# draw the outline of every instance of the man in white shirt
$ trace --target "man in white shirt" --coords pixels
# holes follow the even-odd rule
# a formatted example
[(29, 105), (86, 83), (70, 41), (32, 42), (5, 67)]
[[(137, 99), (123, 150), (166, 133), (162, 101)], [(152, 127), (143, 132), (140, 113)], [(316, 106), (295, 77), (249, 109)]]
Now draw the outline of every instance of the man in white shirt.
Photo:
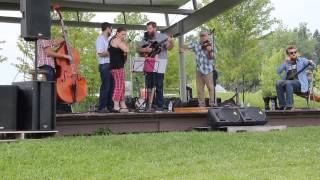
[(99, 62), (99, 69), (101, 81), (99, 101), (98, 109), (95, 111), (100, 112), (106, 112), (106, 110), (110, 110), (109, 111), (113, 109), (113, 103), (112, 98), (114, 87), (114, 81), (109, 67), (110, 65), (110, 61), (108, 49), (109, 45), (109, 40), (111, 39), (112, 27), (110, 23), (105, 22), (101, 24), (101, 28), (102, 32), (98, 37), (96, 41), (96, 49)]

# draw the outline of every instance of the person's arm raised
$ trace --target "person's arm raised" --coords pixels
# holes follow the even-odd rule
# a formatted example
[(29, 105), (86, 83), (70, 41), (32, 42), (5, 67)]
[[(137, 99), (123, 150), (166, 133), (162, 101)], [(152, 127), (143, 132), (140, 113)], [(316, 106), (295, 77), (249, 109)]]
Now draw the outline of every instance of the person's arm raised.
[(305, 63), (304, 63), (306, 67), (306, 65), (310, 65), (313, 69), (316, 69), (316, 64), (312, 61), (314, 60), (310, 60), (306, 59)]
[(170, 50), (174, 47), (174, 42), (172, 37), (170, 36), (169, 35), (167, 42), (168, 40), (166, 47), (169, 51)]
[(287, 60), (285, 62), (278, 67), (277, 72), (279, 75), (284, 71), (286, 66), (286, 62)]
[(129, 48), (127, 43), (122, 41), (121, 40), (118, 44), (118, 46), (120, 49), (126, 53), (130, 52), (129, 51)]
[(102, 53), (97, 53), (99, 57), (109, 57), (109, 53), (110, 52), (106, 51)]
[(183, 47), (181, 47), (179, 52), (182, 53), (183, 53), (187, 50), (189, 50), (189, 46), (186, 44), (184, 44)]
[(56, 58), (63, 58), (71, 60), (71, 56), (67, 55), (68, 54), (63, 54), (57, 53), (53, 51), (52, 50), (50, 47), (48, 47), (44, 49), (45, 52), (48, 56)]
[(100, 38), (96, 41), (96, 45), (97, 55), (100, 57), (107, 57), (109, 56), (109, 52), (107, 51), (105, 51), (105, 47), (102, 45), (104, 45), (103, 40), (104, 39)]

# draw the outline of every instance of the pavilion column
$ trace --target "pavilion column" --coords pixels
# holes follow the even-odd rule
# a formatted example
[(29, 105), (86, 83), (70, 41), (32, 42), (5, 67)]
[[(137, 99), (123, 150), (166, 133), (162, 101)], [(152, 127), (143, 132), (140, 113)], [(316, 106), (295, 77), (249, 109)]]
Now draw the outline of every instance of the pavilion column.
[[(179, 52), (179, 65), (180, 83), (180, 97), (182, 102), (187, 102), (186, 84), (186, 78), (185, 69), (185, 65), (184, 52), (180, 51)], [(179, 51), (182, 48), (184, 48), (184, 36), (182, 35), (180, 36), (179, 37)]]
[(198, 10), (198, 5), (197, 0), (192, 0), (193, 4), (193, 6), (194, 10)]

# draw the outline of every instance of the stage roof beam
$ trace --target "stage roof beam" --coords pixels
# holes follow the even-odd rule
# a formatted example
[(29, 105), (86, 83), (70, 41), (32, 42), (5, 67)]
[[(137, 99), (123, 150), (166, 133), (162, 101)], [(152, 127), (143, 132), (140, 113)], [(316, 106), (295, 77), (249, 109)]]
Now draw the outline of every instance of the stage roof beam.
[[(142, 12), (157, 13), (174, 14), (189, 15), (195, 12), (194, 10), (190, 9), (177, 9), (180, 7), (176, 5), (165, 4), (163, 5), (135, 4), (114, 4), (106, 3), (104, 4), (103, 2), (99, 3), (93, 3), (81, 1), (82, 2), (72, 1), (57, 1), (61, 6), (62, 11), (73, 11), (96, 12)], [(0, 0), (0, 10), (14, 10), (19, 11), (20, 9), (20, 4), (19, 0)]]
[[(90, 22), (72, 21), (65, 21), (65, 25), (67, 26), (74, 27), (81, 27), (96, 28), (100, 28), (101, 24), (102, 23), (96, 22)], [(143, 25), (139, 25), (123, 24), (112, 24), (112, 25), (114, 28), (123, 27), (127, 29), (134, 30), (145, 30), (147, 26)], [(22, 18), (16, 17), (8, 17), (0, 16), (0, 22), (11, 23), (20, 23), (21, 19)], [(53, 20), (51, 21), (53, 25), (60, 25), (60, 21), (58, 20)], [(167, 28), (166, 26), (158, 26), (159, 30), (163, 30)]]
[(245, 0), (215, 0), (192, 14), (186, 17), (180, 21), (167, 28), (164, 32), (172, 34), (176, 37), (179, 36), (183, 35), (192, 30), (200, 26), (208, 21), (213, 18), (219, 15), (223, 12), (227, 10), (244, 1)]
[(120, 5), (100, 4), (98, 5), (90, 3), (77, 3), (77, 4), (70, 2), (62, 2), (61, 5), (63, 7), (62, 10), (71, 11), (78, 11), (99, 12), (141, 12), (156, 13), (177, 14), (185, 15), (189, 15), (195, 12), (194, 10), (188, 9), (179, 9), (169, 6), (156, 6), (136, 5)]

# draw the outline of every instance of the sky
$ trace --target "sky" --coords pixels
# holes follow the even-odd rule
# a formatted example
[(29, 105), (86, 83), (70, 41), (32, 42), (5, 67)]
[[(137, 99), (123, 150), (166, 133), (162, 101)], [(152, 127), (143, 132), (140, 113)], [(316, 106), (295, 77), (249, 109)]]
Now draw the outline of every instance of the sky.
[[(298, 26), (302, 22), (306, 22), (308, 25), (308, 27), (312, 32), (316, 29), (320, 29), (320, 20), (319, 22), (320, 12), (319, 10), (320, 6), (320, 1), (316, 0), (306, 0), (302, 1), (298, 0), (270, 0), (276, 9), (272, 12), (272, 16), (278, 19), (282, 20), (283, 24), (289, 28), (293, 28)], [(23, 74), (17, 72), (15, 68), (12, 64), (17, 63), (17, 57), (23, 57), (23, 54), (21, 53), (16, 45), (17, 39), (20, 34), (20, 25), (18, 24), (0, 23), (0, 41), (6, 41), (6, 43), (0, 45), (1, 51), (0, 49), (0, 54), (5, 56), (9, 59), (7, 62), (0, 64), (0, 85), (10, 84), (15, 81), (19, 81), (23, 80)], [(93, 20), (95, 22), (100, 22), (107, 21), (112, 22), (117, 15), (117, 13), (98, 13)], [(159, 22), (159, 16), (161, 19), (159, 25), (164, 25), (164, 16), (157, 14), (152, 14), (148, 13), (149, 19)], [(0, 16), (20, 16), (20, 14), (16, 12), (0, 11)], [(170, 15), (170, 22), (171, 24), (183, 18), (183, 16)], [(189, 8), (190, 4), (186, 7)]]

